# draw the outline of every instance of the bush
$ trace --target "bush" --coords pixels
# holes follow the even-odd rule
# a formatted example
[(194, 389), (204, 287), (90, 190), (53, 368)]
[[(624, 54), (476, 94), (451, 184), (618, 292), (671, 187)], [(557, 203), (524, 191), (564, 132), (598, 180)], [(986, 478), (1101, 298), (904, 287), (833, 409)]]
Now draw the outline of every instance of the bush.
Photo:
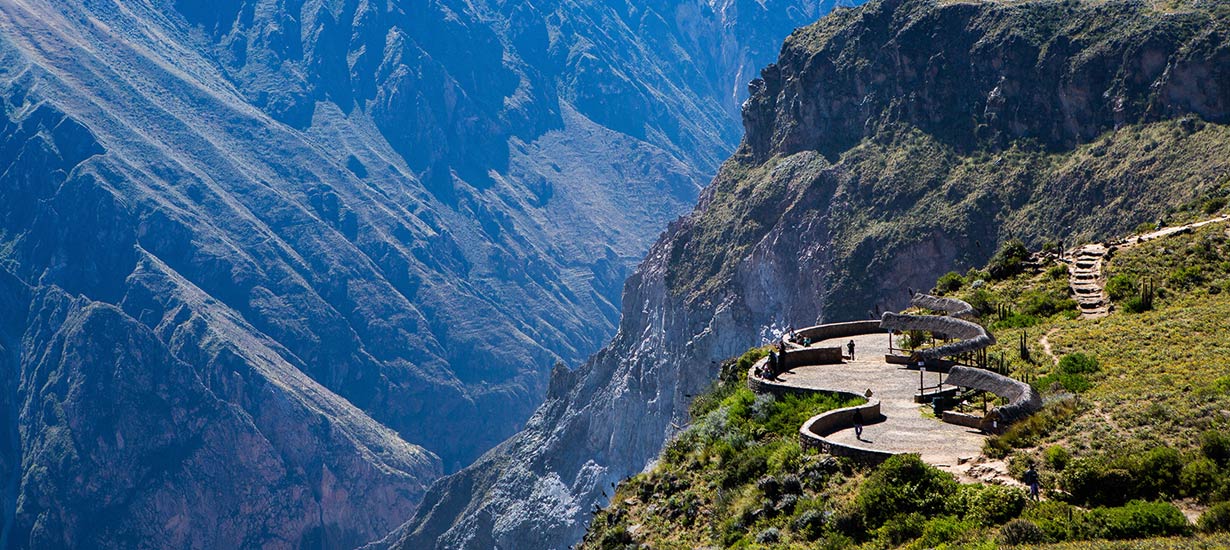
[(855, 505), (870, 527), (874, 528), (885, 524), (891, 518), (913, 512), (918, 512), (929, 518), (948, 512), (945, 496), (956, 492), (958, 484), (952, 476), (925, 463), (916, 455), (895, 455), (887, 460), (866, 478), (857, 495)]
[(1043, 318), (1050, 317), (1062, 312), (1077, 309), (1077, 302), (1069, 297), (1066, 293), (1039, 291), (1031, 291), (1024, 294), (1020, 300), (1020, 312), (1024, 314)]
[(1107, 282), (1105, 289), (1110, 299), (1114, 301), (1118, 302), (1130, 297), (1138, 295), (1138, 284), (1135, 279), (1125, 274), (1119, 274), (1110, 278)]
[(1222, 484), (1222, 476), (1216, 463), (1208, 458), (1201, 458), (1192, 461), (1183, 466), (1180, 476), (1182, 490), (1185, 495), (1196, 498), (1203, 501), (1207, 501), (1218, 492)]
[(917, 538), (922, 535), (926, 519), (921, 513), (911, 513), (896, 516), (888, 520), (880, 527), (876, 531), (879, 539), (890, 545), (896, 546)]
[(1140, 461), (1132, 466), (1133, 473), (1140, 483), (1135, 494), (1146, 498), (1169, 497), (1178, 497), (1180, 485), (1180, 473), (1184, 466), (1183, 461), (1178, 451), (1169, 447), (1157, 447), (1144, 454)]
[(1230, 462), (1230, 434), (1223, 431), (1215, 430), (1209, 430), (1201, 433), (1201, 451), (1205, 456), (1223, 466)]
[(958, 273), (954, 271), (951, 271), (937, 279), (936, 288), (940, 293), (946, 293), (955, 292), (961, 289), (965, 282), (964, 278)]
[(1046, 449), (1044, 453), (1044, 460), (1048, 467), (1055, 471), (1063, 471), (1071, 459), (1071, 454), (1066, 448), (1060, 445), (1055, 445)]
[(1023, 272), (1026, 261), (1030, 258), (1030, 253), (1022, 241), (1014, 239), (1004, 243), (995, 254), (990, 261), (987, 268), (991, 279), (1004, 279)]
[(1061, 280), (1066, 279), (1069, 275), (1069, 267), (1065, 264), (1056, 264), (1047, 270), (1047, 277), (1053, 280)]
[(1067, 503), (1052, 500), (1039, 502), (1028, 507), (1023, 514), (1023, 518), (1032, 522), (1043, 532), (1047, 541), (1061, 541), (1073, 538), (1075, 525), (1081, 518), (1083, 511)]
[(1150, 301), (1140, 296), (1133, 296), (1124, 301), (1122, 307), (1125, 312), (1132, 313), (1142, 313), (1152, 309), (1152, 305)]
[(1228, 201), (1227, 197), (1214, 197), (1203, 202), (1202, 211), (1207, 215), (1211, 215), (1217, 213), (1225, 207)]
[(1222, 502), (1211, 507), (1204, 512), (1198, 519), (1198, 526), (1201, 531), (1206, 533), (1221, 532), (1230, 532), (1230, 502)]
[(1202, 269), (1198, 266), (1185, 266), (1176, 269), (1168, 276), (1168, 283), (1173, 287), (1183, 289), (1205, 282), (1205, 277)]
[(781, 537), (779, 529), (775, 527), (769, 527), (756, 535), (756, 542), (762, 544), (770, 544), (779, 542)]
[(809, 541), (817, 540), (823, 533), (826, 522), (825, 512), (815, 509), (809, 509), (799, 514), (792, 523), (792, 529)]
[(966, 518), (986, 526), (1001, 524), (1018, 516), (1025, 507), (1028, 501), (1026, 493), (1019, 488), (996, 485), (969, 484), (971, 485), (961, 485), (957, 495), (957, 502), (950, 506), (951, 510), (962, 512)]
[(942, 516), (930, 520), (924, 524), (920, 536), (911, 546), (918, 548), (935, 548), (948, 543), (958, 542), (977, 526), (968, 521), (959, 520), (952, 516)]
[(1126, 502), (1132, 495), (1130, 491), (1139, 485), (1129, 470), (1098, 457), (1084, 457), (1071, 462), (1061, 475), (1062, 486), (1068, 491), (1075, 502), (1091, 504), (1116, 505)]
[(1097, 358), (1093, 356), (1078, 352), (1064, 355), (1060, 360), (1058, 366), (1060, 371), (1070, 374), (1090, 374), (1100, 372), (1100, 367)]
[(1038, 380), (1035, 384), (1039, 389), (1046, 389), (1056, 383), (1060, 384), (1065, 390), (1075, 393), (1080, 393), (1088, 390), (1092, 385), (1085, 375), (1099, 372), (1100, 368), (1096, 358), (1082, 353), (1068, 354), (1061, 358), (1056, 371)]
[(1048, 537), (1044, 531), (1036, 524), (1028, 520), (1022, 519), (1014, 519), (1003, 526), (1000, 530), (998, 541), (1000, 544), (1007, 545), (1037, 544), (1047, 542)]
[(1184, 535), (1191, 531), (1191, 526), (1181, 511), (1172, 504), (1160, 502), (1133, 501), (1124, 506), (1113, 508), (1097, 508), (1089, 512), (1084, 518), (1085, 530), (1092, 538), (1102, 538), (1115, 540)]

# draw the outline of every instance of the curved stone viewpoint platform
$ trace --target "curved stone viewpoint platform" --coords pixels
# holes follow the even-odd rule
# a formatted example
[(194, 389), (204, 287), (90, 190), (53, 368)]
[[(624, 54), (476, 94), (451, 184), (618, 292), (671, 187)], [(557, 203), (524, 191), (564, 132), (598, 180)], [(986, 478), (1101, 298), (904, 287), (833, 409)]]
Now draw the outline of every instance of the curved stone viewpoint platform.
[[(814, 343), (818, 347), (843, 346), (853, 339), (856, 346), (855, 360), (839, 364), (798, 366), (779, 374), (775, 381), (756, 377), (756, 365), (749, 372), (749, 387), (758, 393), (831, 392), (862, 397), (869, 388), (873, 396), (861, 408), (865, 424), (862, 440), (857, 439), (850, 423), (853, 408), (831, 411), (808, 420), (799, 431), (804, 446), (818, 448), (837, 456), (848, 456), (860, 461), (874, 463), (897, 453), (916, 453), (929, 463), (960, 473), (956, 466), (979, 456), (985, 435), (976, 429), (945, 423), (935, 417), (924, 417), (923, 408), (913, 401), (919, 384), (919, 371), (890, 364), (884, 360), (889, 348), (888, 333), (877, 329), (875, 333), (836, 337)], [(928, 373), (927, 384), (936, 384), (939, 373)]]

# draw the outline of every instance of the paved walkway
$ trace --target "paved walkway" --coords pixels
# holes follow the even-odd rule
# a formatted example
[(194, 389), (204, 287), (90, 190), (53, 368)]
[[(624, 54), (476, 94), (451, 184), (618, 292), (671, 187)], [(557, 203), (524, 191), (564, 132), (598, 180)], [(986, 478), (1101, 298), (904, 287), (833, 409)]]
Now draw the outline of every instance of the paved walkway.
[[(959, 474), (964, 474), (973, 464), (971, 460), (979, 457), (985, 437), (976, 430), (944, 423), (934, 417), (923, 417), (923, 405), (913, 403), (913, 397), (919, 387), (919, 372), (886, 363), (884, 357), (888, 350), (888, 334), (871, 334), (852, 337), (856, 344), (856, 360), (839, 365), (819, 365), (798, 367), (781, 375), (779, 379), (790, 385), (803, 388), (839, 390), (862, 394), (870, 388), (881, 401), (881, 411), (885, 421), (865, 425), (862, 441), (857, 441), (852, 428), (837, 432), (827, 437), (831, 441), (856, 445), (868, 448), (919, 453), (924, 461)], [(841, 346), (845, 351), (845, 344), (852, 338), (838, 338), (817, 343), (812, 346)], [(925, 373), (925, 385), (934, 386), (938, 381), (939, 373)]]

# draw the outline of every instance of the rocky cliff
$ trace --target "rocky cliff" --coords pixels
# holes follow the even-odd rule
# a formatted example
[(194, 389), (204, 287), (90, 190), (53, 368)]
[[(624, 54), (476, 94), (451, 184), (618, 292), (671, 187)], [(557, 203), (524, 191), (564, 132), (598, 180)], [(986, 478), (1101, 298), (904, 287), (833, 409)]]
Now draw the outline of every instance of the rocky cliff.
[(789, 36), (776, 63), (764, 70), (743, 110), (745, 140), (702, 195), (695, 211), (670, 226), (625, 286), (620, 329), (613, 341), (576, 372), (557, 371), (546, 401), (520, 433), (430, 490), (415, 518), (385, 542), (401, 548), (565, 548), (579, 539), (594, 508), (607, 502), (614, 483), (646, 467), (686, 416), (689, 397), (707, 386), (716, 374), (715, 365), (789, 326), (862, 318), (905, 305), (913, 288), (928, 286), (945, 271), (983, 264), (1003, 240), (1089, 239), (1122, 232), (1226, 186), (1230, 167), (1228, 11), (1197, 2), (1168, 4), (1163, 12), (1146, 2), (1050, 1), (957, 3), (932, 0), (885, 0), (838, 12)]
[(0, 381), (2, 497), (0, 547), (268, 547), (356, 545), (379, 537), (408, 518), (430, 480), (462, 466), (521, 427), (547, 390), (548, 372), (555, 362), (580, 363), (615, 332), (620, 284), (665, 223), (691, 205), (703, 181), (738, 142), (737, 107), (748, 68), (762, 65), (792, 27), (817, 17), (832, 2), (561, 2), (165, 0), (0, 2), (0, 275), (5, 281)]

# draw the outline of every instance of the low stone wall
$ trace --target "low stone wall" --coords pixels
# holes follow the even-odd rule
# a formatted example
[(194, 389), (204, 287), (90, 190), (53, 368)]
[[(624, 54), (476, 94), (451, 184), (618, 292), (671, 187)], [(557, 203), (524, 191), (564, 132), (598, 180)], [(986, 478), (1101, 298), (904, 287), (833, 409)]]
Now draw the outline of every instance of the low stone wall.
[[(846, 457), (863, 464), (876, 465), (898, 453), (873, 449), (835, 442), (825, 439), (827, 435), (853, 426), (853, 417), (856, 410), (861, 414), (865, 423), (873, 423), (880, 418), (880, 400), (872, 399), (868, 403), (858, 406), (833, 410), (813, 417), (806, 421), (800, 429), (800, 444), (805, 449), (813, 449), (836, 456)], [(833, 392), (843, 396), (857, 397), (854, 393)]]
[[(880, 418), (880, 400), (872, 399), (863, 405), (833, 410), (813, 417), (806, 421), (800, 429), (800, 444), (805, 449), (814, 449), (835, 456), (846, 457), (861, 464), (876, 465), (897, 453), (888, 452), (839, 443), (828, 440), (825, 436), (839, 430), (852, 427), (854, 410), (859, 410), (865, 423), (872, 423)], [(864, 396), (849, 392), (833, 390), (801, 388), (759, 377), (754, 373), (768, 361), (766, 357), (753, 365), (748, 372), (748, 387), (755, 393), (772, 395), (830, 393), (845, 399), (864, 398)]]
[(826, 364), (839, 364), (843, 362), (842, 348), (838, 347), (811, 347), (807, 348), (800, 348), (788, 350), (784, 355), (783, 366), (782, 370), (788, 370), (795, 367), (802, 366)]
[(795, 340), (800, 341), (805, 337), (815, 342), (829, 339), (884, 332), (880, 325), (880, 320), (867, 320), (825, 324), (801, 329), (795, 331)]
[(942, 416), (943, 422), (951, 424), (963, 426), (986, 431), (984, 427), (987, 421), (984, 417), (950, 411), (945, 411)]

